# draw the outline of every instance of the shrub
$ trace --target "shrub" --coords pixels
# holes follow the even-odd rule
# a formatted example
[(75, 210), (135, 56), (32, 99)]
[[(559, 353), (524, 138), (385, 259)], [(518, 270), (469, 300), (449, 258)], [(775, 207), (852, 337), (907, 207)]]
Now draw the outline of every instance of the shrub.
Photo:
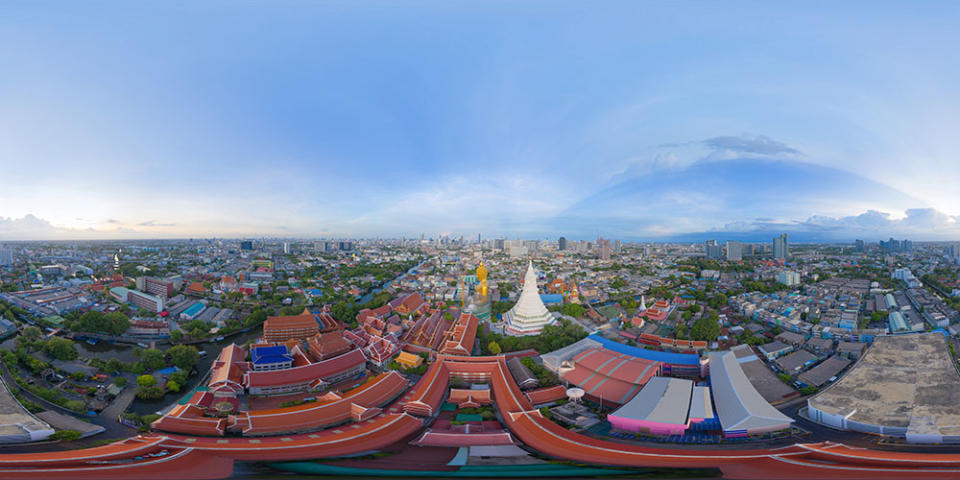
[(48, 438), (51, 440), (58, 441), (71, 441), (76, 440), (80, 438), (82, 434), (78, 431), (72, 430), (58, 430)]

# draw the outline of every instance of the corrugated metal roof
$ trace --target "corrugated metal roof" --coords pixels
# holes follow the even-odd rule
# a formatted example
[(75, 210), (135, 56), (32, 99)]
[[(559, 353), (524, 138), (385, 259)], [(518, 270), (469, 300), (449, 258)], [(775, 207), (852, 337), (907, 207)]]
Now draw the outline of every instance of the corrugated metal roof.
[(724, 431), (762, 429), (791, 424), (794, 420), (786, 416), (770, 405), (756, 390), (744, 373), (734, 353), (729, 351), (711, 353), (709, 359), (711, 385), (716, 409)]
[(620, 417), (668, 424), (683, 425), (687, 424), (691, 395), (693, 388), (693, 381), (686, 379), (663, 377), (653, 377), (647, 383), (631, 400), (611, 414)]

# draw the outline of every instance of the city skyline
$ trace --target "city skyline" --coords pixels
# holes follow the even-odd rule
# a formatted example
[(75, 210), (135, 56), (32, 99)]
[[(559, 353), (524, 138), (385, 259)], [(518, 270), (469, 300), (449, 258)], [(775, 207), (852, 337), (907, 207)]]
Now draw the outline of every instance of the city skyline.
[(846, 4), (827, 17), (812, 9), (741, 2), (730, 5), (665, 6), (612, 3), (600, 10), (567, 3), (453, 5), (437, 2), (402, 5), (341, 2), (265, 11), (246, 5), (208, 3), (186, 6), (105, 4), (107, 13), (72, 5), (7, 4), (0, 16), (0, 61), (7, 68), (0, 92), (0, 139), (4, 145), (0, 159), (0, 240), (227, 237), (417, 237), (420, 233), (545, 238), (695, 241), (704, 239), (766, 241), (784, 231), (797, 241), (873, 241), (890, 237), (936, 240), (960, 240), (960, 162), (955, 162), (959, 67), (949, 60), (957, 40), (955, 3), (932, 4), (921, 12), (904, 5)]

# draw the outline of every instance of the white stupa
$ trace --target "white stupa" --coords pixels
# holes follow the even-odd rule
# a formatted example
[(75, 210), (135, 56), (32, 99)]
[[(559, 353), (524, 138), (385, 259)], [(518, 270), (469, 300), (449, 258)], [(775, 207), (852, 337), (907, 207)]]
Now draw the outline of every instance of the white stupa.
[(511, 335), (517, 336), (538, 334), (544, 326), (556, 322), (553, 314), (546, 309), (538, 293), (537, 276), (531, 261), (528, 265), (528, 269), (525, 276), (523, 289), (517, 302), (509, 311), (504, 314), (504, 319), (506, 323), (505, 332)]

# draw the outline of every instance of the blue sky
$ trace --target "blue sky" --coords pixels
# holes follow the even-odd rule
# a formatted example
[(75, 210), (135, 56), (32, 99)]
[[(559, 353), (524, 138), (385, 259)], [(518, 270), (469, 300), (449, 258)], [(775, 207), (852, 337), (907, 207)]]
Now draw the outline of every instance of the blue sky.
[(698, 234), (764, 236), (779, 229), (819, 239), (904, 237), (960, 240), (960, 123), (958, 3), (858, 2), (776, 5), (765, 2), (409, 2), (281, 2), (132, 3), (6, 2), (0, 8), (0, 239), (222, 236), (384, 236), (428, 234), (588, 238), (599, 234), (630, 239), (681, 238)]

